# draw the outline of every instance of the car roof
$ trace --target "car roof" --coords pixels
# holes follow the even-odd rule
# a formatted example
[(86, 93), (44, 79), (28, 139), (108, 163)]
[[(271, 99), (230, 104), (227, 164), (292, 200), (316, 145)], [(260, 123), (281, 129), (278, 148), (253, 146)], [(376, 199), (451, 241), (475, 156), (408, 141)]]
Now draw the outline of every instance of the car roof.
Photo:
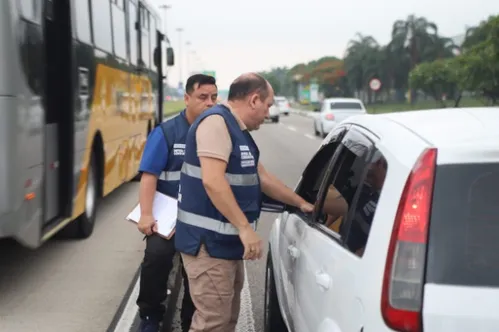
[(491, 143), (495, 144), (499, 139), (499, 107), (475, 107), (473, 108), (453, 108), (411, 111), (388, 113), (375, 115), (357, 116), (351, 118), (351, 122), (360, 124), (368, 128), (373, 127), (375, 132), (383, 133), (387, 122), (393, 122), (403, 127), (417, 135), (430, 144), (437, 147), (450, 147), (463, 145), (478, 144), (490, 145)]

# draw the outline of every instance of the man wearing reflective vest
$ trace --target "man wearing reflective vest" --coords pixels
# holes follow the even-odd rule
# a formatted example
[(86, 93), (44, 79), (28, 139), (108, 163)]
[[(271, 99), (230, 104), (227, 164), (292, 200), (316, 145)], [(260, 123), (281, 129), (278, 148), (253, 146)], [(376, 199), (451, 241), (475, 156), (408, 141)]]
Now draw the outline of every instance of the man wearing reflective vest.
[(204, 112), (191, 126), (186, 138), (186, 153), (180, 179), (178, 214), (175, 239), (175, 247), (181, 254), (188, 277), (191, 295), (196, 308), (189, 332), (234, 332), (240, 310), (240, 295), (244, 279), (244, 259), (252, 260), (262, 258), (262, 241), (255, 231), (261, 208), (262, 192), (275, 200), (298, 207), (305, 212), (311, 212), (313, 207), (267, 171), (259, 161), (259, 150), (248, 131), (257, 129), (269, 115), (269, 108), (273, 103), (274, 95), (272, 87), (263, 77), (253, 73), (240, 75), (230, 86), (227, 105), (217, 105)]
[[(167, 295), (167, 282), (169, 274), (172, 268), (175, 251), (173, 238), (169, 240), (157, 235), (157, 225), (152, 213), (153, 200), (156, 190), (177, 199), (180, 176), (180, 171), (183, 164), (185, 141), (190, 124), (205, 110), (215, 105), (218, 93), (214, 77), (199, 74), (191, 76), (187, 81), (185, 99), (186, 109), (178, 115), (155, 128), (148, 137), (142, 158), (140, 167), (141, 177), (139, 198), (141, 209), (141, 218), (138, 224), (139, 230), (147, 236), (147, 240), (144, 258), (141, 266), (140, 291), (137, 302), (141, 319), (140, 332), (158, 332), (165, 310), (163, 303)], [(183, 270), (185, 291), (181, 314), (183, 331), (188, 331), (195, 309), (189, 294), (189, 286)], [(164, 171), (164, 180), (158, 178)]]

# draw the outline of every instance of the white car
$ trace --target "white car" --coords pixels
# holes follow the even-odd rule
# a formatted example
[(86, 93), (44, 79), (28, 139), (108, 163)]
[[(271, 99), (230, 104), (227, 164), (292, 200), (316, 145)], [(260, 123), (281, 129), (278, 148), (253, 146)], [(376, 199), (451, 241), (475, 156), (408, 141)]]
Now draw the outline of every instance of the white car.
[(279, 122), (280, 115), (280, 111), (279, 106), (274, 104), (269, 109), (269, 118), (270, 118), (272, 122), (276, 123)]
[(367, 113), (364, 105), (361, 100), (352, 98), (328, 98), (323, 101), (320, 109), (315, 109), (314, 124), (314, 132), (316, 136), (325, 137), (338, 123), (352, 116), (363, 114)]
[(320, 148), (305, 169), (295, 189), (297, 193), (316, 206), (315, 213), (305, 214), (296, 208), (265, 205), (264, 211), (281, 212), (271, 228), (266, 272), (264, 332), (382, 332), (405, 331), (442, 332), (499, 331), (499, 158), (499, 107), (485, 108), (462, 108), (357, 116), (340, 123), (324, 140)]
[(280, 96), (275, 96), (274, 99), (275, 103), (279, 106), (280, 112), (280, 113), (285, 115), (289, 115), (290, 109), (290, 105), (289, 101), (286, 97)]

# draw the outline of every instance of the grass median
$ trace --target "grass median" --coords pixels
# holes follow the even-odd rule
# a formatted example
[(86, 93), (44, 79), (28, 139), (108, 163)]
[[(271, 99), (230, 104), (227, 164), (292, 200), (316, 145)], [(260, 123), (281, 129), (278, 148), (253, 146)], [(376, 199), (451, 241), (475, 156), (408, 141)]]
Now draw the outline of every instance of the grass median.
[[(390, 113), (395, 112), (399, 112), (415, 110), (439, 109), (443, 107), (432, 100), (427, 100), (425, 101), (420, 101), (412, 105), (408, 103), (375, 104), (367, 105), (366, 106), (368, 113), (373, 114)], [(463, 98), (460, 103), (458, 107), (481, 107), (488, 106), (486, 102), (482, 100), (471, 98)], [(309, 104), (311, 105), (301, 105), (297, 104), (296, 107), (297, 108), (304, 110), (312, 111), (316, 108), (321, 106)], [(454, 101), (446, 101), (446, 108), (453, 108), (454, 104)]]
[(181, 111), (185, 108), (185, 104), (183, 100), (179, 100), (181, 101), (168, 101), (164, 103), (163, 114), (163, 116), (168, 116), (173, 115), (180, 112)]

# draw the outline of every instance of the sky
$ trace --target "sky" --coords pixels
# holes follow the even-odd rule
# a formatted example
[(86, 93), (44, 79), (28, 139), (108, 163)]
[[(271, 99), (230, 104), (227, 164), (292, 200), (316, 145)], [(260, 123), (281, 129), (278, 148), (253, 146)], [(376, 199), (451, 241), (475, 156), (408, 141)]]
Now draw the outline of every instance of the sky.
[[(251, 1), (235, 0), (147, 0), (153, 5), (157, 6), (176, 56), (176, 65), (168, 69), (168, 84), (177, 87), (181, 71), (183, 84), (191, 71), (210, 70), (215, 71), (219, 89), (228, 89), (230, 84), (236, 77), (245, 72), (269, 70), (274, 67), (283, 66), (291, 67), (296, 64), (311, 61), (324, 56), (333, 56), (342, 57), (349, 41), (358, 33), (373, 36), (381, 45), (389, 42), (393, 22), (399, 19), (406, 19), (408, 15), (423, 16), (438, 25), (440, 35), (451, 37), (464, 34), (466, 27), (475, 25), (489, 16), (499, 14), (499, 1), (489, 0), (465, 0), (460, 6), (456, 0), (348, 0), (344, 1), (308, 0), (303, 2), (284, 0), (255, 0)], [(159, 5), (170, 5), (168, 10), (159, 9)], [(177, 32), (178, 27), (183, 29), (182, 33)]]

